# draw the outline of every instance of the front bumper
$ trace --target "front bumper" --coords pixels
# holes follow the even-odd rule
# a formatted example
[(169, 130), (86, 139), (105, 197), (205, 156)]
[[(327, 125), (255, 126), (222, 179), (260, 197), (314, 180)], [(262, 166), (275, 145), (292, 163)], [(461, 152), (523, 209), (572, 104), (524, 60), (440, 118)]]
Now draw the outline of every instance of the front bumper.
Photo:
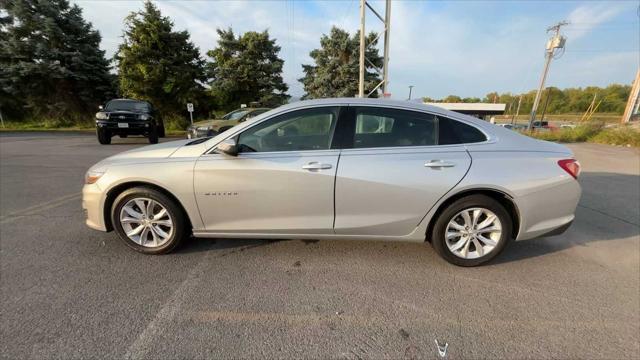
[[(139, 135), (143, 135), (148, 134), (152, 124), (152, 120), (148, 120), (124, 121), (123, 122), (104, 120), (97, 120), (96, 123), (97, 128), (107, 129), (110, 133), (115, 134)], [(122, 127), (123, 125), (118, 124), (126, 124), (126, 127)]]
[(86, 225), (93, 229), (101, 231), (108, 231), (104, 219), (103, 204), (102, 206), (103, 198), (103, 193), (97, 184), (85, 184), (82, 191), (82, 207), (84, 210), (86, 217)]
[(211, 130), (203, 128), (193, 127), (189, 127), (187, 130), (187, 138), (190, 139), (194, 139), (198, 138), (215, 136), (217, 133), (215, 130)]

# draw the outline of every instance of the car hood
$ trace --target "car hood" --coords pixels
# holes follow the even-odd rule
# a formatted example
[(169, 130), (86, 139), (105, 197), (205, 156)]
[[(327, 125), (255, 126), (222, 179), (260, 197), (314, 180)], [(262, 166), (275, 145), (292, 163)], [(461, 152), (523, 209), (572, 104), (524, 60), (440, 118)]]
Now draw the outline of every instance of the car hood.
[(205, 120), (196, 122), (192, 125), (195, 127), (210, 126), (216, 127), (220, 127), (226, 125), (234, 125), (238, 123), (235, 121), (226, 120), (222, 119), (211, 119), (209, 120)]
[(164, 159), (169, 157), (180, 148), (189, 143), (195, 141), (190, 139), (183, 140), (180, 140), (145, 146), (120, 153), (107, 158), (94, 165), (94, 167), (105, 167), (110, 165), (128, 163), (132, 164), (140, 162), (144, 162), (155, 159)]

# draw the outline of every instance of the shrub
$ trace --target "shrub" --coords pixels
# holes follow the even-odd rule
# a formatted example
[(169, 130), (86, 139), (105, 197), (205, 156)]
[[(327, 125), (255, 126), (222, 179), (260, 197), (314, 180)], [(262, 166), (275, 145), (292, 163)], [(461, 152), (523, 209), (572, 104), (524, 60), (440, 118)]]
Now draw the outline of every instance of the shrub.
[(613, 128), (604, 128), (603, 123), (594, 122), (582, 125), (575, 128), (565, 128), (552, 131), (536, 131), (532, 133), (525, 131), (523, 133), (530, 136), (543, 140), (565, 143), (584, 142), (591, 142), (614, 145), (628, 145), (640, 147), (640, 130), (629, 127)]
[(606, 129), (597, 134), (590, 139), (591, 142), (614, 145), (624, 145), (622, 146), (630, 145), (636, 147), (640, 147), (640, 130), (631, 128), (618, 128), (616, 129)]

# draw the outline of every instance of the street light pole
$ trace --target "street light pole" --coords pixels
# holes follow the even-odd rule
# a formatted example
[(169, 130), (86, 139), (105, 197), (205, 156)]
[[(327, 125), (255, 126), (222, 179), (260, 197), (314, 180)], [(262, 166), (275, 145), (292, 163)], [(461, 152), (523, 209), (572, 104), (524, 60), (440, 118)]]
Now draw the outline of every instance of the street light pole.
[(412, 92), (413, 87), (415, 86), (412, 85), (407, 86), (409, 87), (409, 93), (408, 100), (411, 100)]

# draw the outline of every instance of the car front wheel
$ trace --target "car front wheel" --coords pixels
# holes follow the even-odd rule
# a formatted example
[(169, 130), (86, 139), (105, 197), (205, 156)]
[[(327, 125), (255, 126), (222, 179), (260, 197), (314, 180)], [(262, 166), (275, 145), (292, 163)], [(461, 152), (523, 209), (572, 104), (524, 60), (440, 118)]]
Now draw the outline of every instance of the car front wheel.
[(111, 135), (109, 131), (109, 130), (102, 128), (97, 128), (97, 137), (99, 141), (99, 143), (104, 145), (112, 143), (111, 142)]
[(148, 138), (150, 144), (157, 144), (159, 140), (157, 139), (159, 138), (158, 129), (156, 125), (152, 125), (149, 131)]
[(475, 266), (485, 263), (499, 254), (510, 240), (512, 231), (512, 219), (504, 207), (496, 200), (484, 195), (472, 195), (457, 200), (448, 206), (439, 216), (433, 228), (431, 240), (433, 247), (444, 259), (453, 264), (461, 266)]
[(125, 244), (137, 251), (147, 254), (166, 254), (175, 249), (183, 240), (186, 236), (186, 224), (184, 212), (172, 199), (160, 192), (150, 188), (142, 187), (136, 187), (125, 191), (116, 198), (111, 209), (111, 220), (116, 231)]

